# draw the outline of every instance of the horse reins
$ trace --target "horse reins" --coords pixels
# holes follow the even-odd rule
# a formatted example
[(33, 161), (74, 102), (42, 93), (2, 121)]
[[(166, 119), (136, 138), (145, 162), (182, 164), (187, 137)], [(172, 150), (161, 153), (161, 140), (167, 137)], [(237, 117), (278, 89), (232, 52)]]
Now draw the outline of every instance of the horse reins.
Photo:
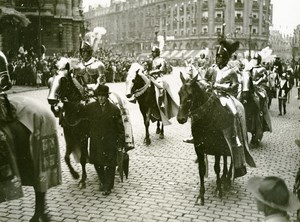
[(134, 91), (136, 92), (133, 93), (136, 98), (140, 96), (145, 93), (147, 89), (151, 86), (151, 82), (145, 75), (139, 74), (140, 77), (144, 80), (145, 84), (144, 86)]

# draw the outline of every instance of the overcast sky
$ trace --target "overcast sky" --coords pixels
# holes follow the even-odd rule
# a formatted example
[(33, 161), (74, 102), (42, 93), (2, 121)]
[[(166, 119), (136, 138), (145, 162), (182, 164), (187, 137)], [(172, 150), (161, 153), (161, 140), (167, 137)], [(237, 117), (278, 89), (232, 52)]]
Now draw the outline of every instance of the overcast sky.
[[(288, 34), (292, 34), (295, 27), (300, 24), (300, 0), (271, 0), (273, 4), (273, 28), (279, 30), (283, 33)], [(97, 5), (102, 4), (100, 5), (106, 6), (109, 4), (110, 0), (83, 0), (83, 5), (87, 11), (88, 5)]]

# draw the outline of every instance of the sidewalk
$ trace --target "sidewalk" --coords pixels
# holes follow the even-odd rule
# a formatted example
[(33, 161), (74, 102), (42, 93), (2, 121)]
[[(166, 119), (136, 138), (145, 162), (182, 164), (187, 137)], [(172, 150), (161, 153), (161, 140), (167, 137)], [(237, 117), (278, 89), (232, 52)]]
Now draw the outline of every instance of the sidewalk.
[(8, 94), (13, 94), (25, 92), (30, 91), (39, 90), (46, 89), (49, 87), (43, 86), (38, 88), (35, 86), (21, 86), (15, 85), (9, 90), (5, 92)]

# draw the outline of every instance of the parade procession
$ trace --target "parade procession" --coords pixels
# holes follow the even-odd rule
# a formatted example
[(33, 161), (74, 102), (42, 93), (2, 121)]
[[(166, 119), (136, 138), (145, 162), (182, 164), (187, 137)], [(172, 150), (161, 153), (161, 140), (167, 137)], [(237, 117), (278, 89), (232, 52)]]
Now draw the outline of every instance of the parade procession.
[(297, 0), (66, 0), (49, 1), (0, 0), (0, 222), (103, 222), (153, 222), (159, 221), (242, 222), (285, 222), (300, 221), (300, 20), (297, 15), (300, 4)]

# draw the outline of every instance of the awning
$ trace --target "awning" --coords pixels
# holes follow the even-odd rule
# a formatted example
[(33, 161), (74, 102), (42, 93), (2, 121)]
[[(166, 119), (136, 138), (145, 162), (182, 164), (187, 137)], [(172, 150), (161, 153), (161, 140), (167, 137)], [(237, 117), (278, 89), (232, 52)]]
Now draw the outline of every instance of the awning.
[(168, 57), (169, 58), (174, 58), (174, 56), (180, 51), (176, 50), (175, 50), (171, 51), (171, 52)]
[(168, 56), (170, 53), (170, 51), (163, 51), (161, 55), (159, 56), (162, 57), (168, 57)]
[(193, 57), (191, 56), (192, 54), (195, 50), (189, 50), (185, 53), (184, 57), (187, 58)]
[(176, 58), (184, 58), (184, 56), (187, 51), (188, 50), (183, 50), (179, 51), (176, 55), (173, 56)]
[(0, 9), (0, 18), (1, 22), (6, 20), (11, 22), (14, 23), (20, 24), (20, 25), (25, 27), (29, 24), (31, 23), (29, 19), (22, 13), (18, 11), (13, 8), (10, 8), (1, 6)]

